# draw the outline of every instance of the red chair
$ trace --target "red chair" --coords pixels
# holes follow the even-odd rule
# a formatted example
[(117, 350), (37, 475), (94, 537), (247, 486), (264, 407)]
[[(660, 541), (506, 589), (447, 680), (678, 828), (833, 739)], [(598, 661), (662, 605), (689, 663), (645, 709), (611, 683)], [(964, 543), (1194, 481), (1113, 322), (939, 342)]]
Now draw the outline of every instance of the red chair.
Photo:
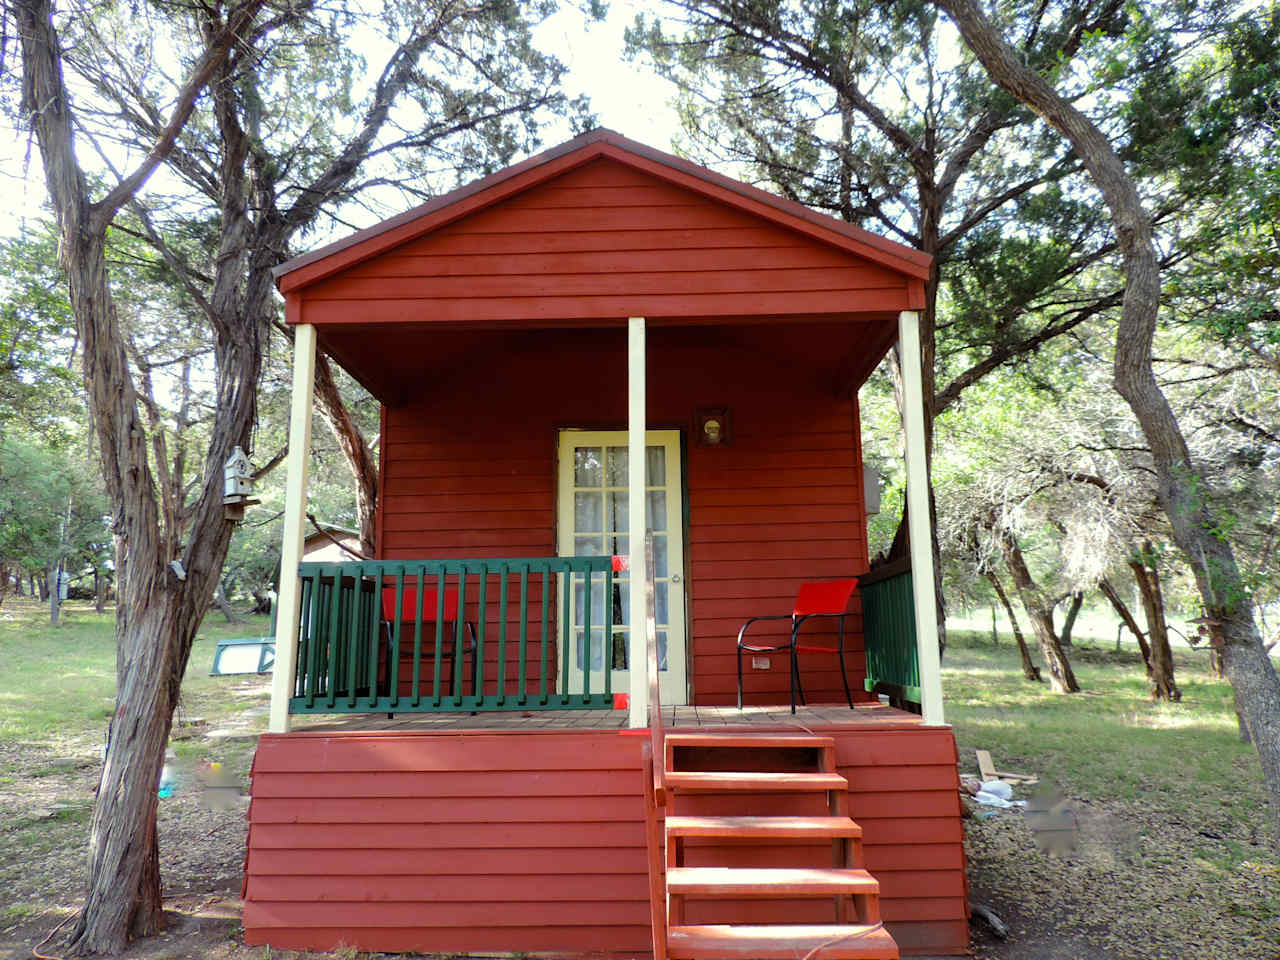
[[(441, 660), (449, 662), (448, 680), (449, 684), (448, 695), (455, 695), (455, 672), (453, 665), (457, 644), (443, 633), (443, 626), (455, 623), (458, 609), (458, 588), (446, 587), (444, 597), (444, 622), (437, 625), (435, 642), (440, 644)], [(476, 633), (474, 623), (464, 620), (465, 634), (463, 646), (464, 670), (466, 657), (470, 655), (471, 665), (470, 672), (473, 696), (476, 692)], [(388, 652), (391, 648), (393, 625), (395, 621), (395, 586), (382, 588), (383, 621), (387, 634)], [(438, 591), (434, 588), (424, 588), (421, 612), (422, 623), (435, 623), (438, 609)], [(413, 622), (418, 610), (417, 588), (405, 587), (401, 595), (401, 621)]]
[[(846, 610), (857, 583), (856, 578), (831, 581), (805, 583), (801, 586), (791, 614), (750, 618), (742, 627), (737, 637), (737, 677), (738, 709), (743, 707), (743, 676), (742, 661), (743, 653), (775, 653), (785, 651), (789, 653), (791, 670), (791, 713), (795, 714), (797, 694), (801, 705), (806, 705), (799, 675), (798, 653), (834, 654), (839, 657), (841, 675), (849, 708), (854, 708), (844, 659), (844, 619), (852, 614)], [(800, 628), (805, 622), (817, 618), (835, 618), (838, 623), (838, 643), (836, 647), (808, 645), (799, 643)], [(748, 630), (755, 622), (789, 620), (792, 624), (789, 640), (779, 643), (749, 643), (744, 640)]]

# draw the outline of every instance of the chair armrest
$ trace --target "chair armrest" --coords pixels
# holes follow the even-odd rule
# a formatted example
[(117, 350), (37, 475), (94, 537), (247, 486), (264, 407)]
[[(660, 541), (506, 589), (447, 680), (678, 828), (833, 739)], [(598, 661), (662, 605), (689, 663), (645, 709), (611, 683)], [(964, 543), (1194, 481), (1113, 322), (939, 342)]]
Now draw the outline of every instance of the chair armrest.
[(775, 616), (770, 616), (754, 617), (747, 620), (743, 625), (738, 634), (737, 643), (738, 647), (742, 647), (743, 639), (748, 629), (752, 624), (763, 621), (776, 621), (783, 620), (790, 621), (794, 619), (792, 615), (779, 615)]

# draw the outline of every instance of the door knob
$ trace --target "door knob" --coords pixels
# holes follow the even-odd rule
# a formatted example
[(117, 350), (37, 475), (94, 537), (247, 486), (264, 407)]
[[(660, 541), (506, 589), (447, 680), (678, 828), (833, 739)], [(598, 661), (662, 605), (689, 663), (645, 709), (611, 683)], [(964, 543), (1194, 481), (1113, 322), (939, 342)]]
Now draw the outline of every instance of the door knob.
[(671, 575), (669, 579), (671, 583), (677, 583), (681, 582), (681, 576), (677, 573)]

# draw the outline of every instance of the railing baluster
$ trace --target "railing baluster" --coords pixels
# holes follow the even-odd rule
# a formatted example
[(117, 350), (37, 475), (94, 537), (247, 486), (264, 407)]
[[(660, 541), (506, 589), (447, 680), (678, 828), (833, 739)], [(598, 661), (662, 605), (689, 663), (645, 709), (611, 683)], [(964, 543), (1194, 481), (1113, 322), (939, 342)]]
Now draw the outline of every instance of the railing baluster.
[[(348, 669), (346, 679), (348, 687), (348, 706), (354, 708), (357, 700), (358, 659), (361, 648), (360, 639), (360, 609), (358, 587), (361, 574), (359, 566), (351, 565), (354, 569), (352, 590), (348, 593), (350, 636), (348, 646)], [(347, 589), (345, 575), (342, 579), (343, 590)]]
[(343, 650), (339, 650), (339, 638), (342, 634), (342, 567), (333, 567), (333, 582), (329, 586), (329, 620), (325, 624), (325, 662), (329, 675), (329, 709), (333, 710), (338, 705), (338, 674), (340, 670), (340, 658), (344, 655)]
[(369, 658), (368, 672), (370, 708), (375, 703), (379, 695), (381, 632), (381, 585), (385, 571), (384, 567), (378, 566), (375, 578), (367, 580), (362, 576), (359, 585), (362, 601), (367, 605), (366, 624), (368, 635), (367, 649)]
[(298, 582), (299, 600), (299, 612), (297, 640), (297, 654), (291, 696), (294, 698), (305, 697), (307, 685), (307, 666), (309, 661), (310, 649), (308, 642), (308, 623), (310, 611), (310, 579), (300, 573)]
[(476, 622), (477, 632), (474, 665), (473, 694), (477, 705), (483, 702), (484, 691), (485, 642), (487, 630), (487, 611), (486, 607), (488, 576), (489, 572), (487, 563), (481, 563), (479, 573), (478, 608)]
[(591, 676), (593, 663), (592, 652), (591, 620), (592, 596), (592, 573), (589, 567), (583, 572), (584, 587), (583, 646), (583, 696), (589, 698), (591, 691)]
[(612, 674), (613, 592), (613, 571), (612, 556), (604, 570), (604, 622), (601, 648), (602, 654), (602, 664), (604, 675), (604, 695), (606, 702), (611, 704), (612, 698)]
[(551, 604), (550, 589), (551, 573), (548, 567), (542, 571), (542, 604), (541, 627), (541, 663), (540, 704), (547, 705), (549, 696), (548, 685), (548, 660), (550, 609)]
[[(400, 646), (403, 612), (404, 570), (401, 566), (396, 573), (394, 601), (394, 621), (391, 626), (392, 632), (390, 645), (388, 670), (390, 705), (399, 706), (399, 684)], [(380, 582), (375, 598), (375, 602), (378, 608), (382, 608), (382, 592), (384, 588)]]
[(520, 596), (519, 647), (517, 703), (522, 705), (527, 703), (527, 652), (528, 630), (528, 590), (529, 566), (526, 562), (520, 566)]
[[(453, 663), (454, 677), (454, 706), (462, 706), (464, 692), (464, 629), (466, 622), (466, 586), (467, 572), (465, 564), (459, 564), (457, 604), (455, 624), (455, 646)], [(473, 677), (475, 666), (475, 655), (473, 651)]]
[(414, 629), (414, 637), (412, 683), (412, 707), (417, 708), (421, 703), (420, 676), (422, 645), (422, 637), (424, 594), (424, 578), (425, 570), (420, 566), (417, 572)]
[(508, 565), (503, 562), (498, 564), (498, 574), (500, 578), (498, 630), (498, 665), (496, 673), (496, 705), (505, 706), (506, 698), (507, 666), (506, 652), (507, 646), (508, 616), (507, 612), (508, 600)]
[(445, 614), (445, 603), (447, 576), (447, 568), (443, 563), (439, 569), (437, 578), (436, 607), (433, 679), (433, 705), (437, 707), (441, 705), (443, 696), (441, 671), (443, 654)]
[(563, 652), (562, 657), (561, 682), (559, 699), (562, 706), (567, 703), (571, 657), (570, 649), (572, 624), (572, 567), (565, 563), (565, 572), (563, 576), (563, 597), (561, 633), (564, 641), (561, 645)]
[(309, 652), (307, 694), (307, 707), (314, 707), (316, 697), (319, 691), (320, 675), (320, 651), (324, 643), (324, 638), (321, 627), (322, 611), (322, 568), (317, 568), (311, 579), (312, 586), (310, 599), (311, 607), (308, 623), (309, 637), (308, 636)]

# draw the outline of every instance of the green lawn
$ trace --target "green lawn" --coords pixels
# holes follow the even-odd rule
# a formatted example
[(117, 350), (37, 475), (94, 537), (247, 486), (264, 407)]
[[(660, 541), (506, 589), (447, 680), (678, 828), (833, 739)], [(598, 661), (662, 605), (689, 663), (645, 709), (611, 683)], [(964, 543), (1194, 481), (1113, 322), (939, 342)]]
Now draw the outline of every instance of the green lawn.
[[(73, 903), (79, 896), (88, 826), (115, 690), (114, 612), (96, 614), (90, 605), (72, 603), (64, 608), (62, 622), (54, 628), (43, 605), (10, 597), (0, 609), (0, 829), (0, 921)], [(186, 737), (181, 729), (171, 741), (183, 785), (178, 794), (160, 803), (162, 866), (167, 891), (231, 886), (243, 855), (244, 810), (212, 811), (203, 808), (196, 772), (203, 763), (219, 762), (246, 788), (257, 733), (265, 729), (270, 677), (209, 677), (217, 638), (263, 635), (271, 629), (265, 617), (230, 625), (215, 613), (200, 631), (191, 656), (175, 723), (198, 718), (206, 721)]]
[[(1016, 648), (1007, 634), (993, 647), (989, 631), (951, 631), (943, 668), (946, 718), (955, 727), (962, 771), (976, 773), (975, 748), (991, 750), (997, 769), (1034, 774), (1069, 798), (1080, 819), (1080, 848), (1067, 858), (1042, 853), (1020, 815), (1007, 813), (969, 823), (970, 876), (978, 890), (1003, 902), (1035, 904), (1034, 911), (1094, 939), (1098, 950), (1123, 950), (1118, 956), (1274, 958), (1280, 939), (1280, 868), (1271, 839), (1259, 761), (1253, 746), (1240, 742), (1228, 683), (1209, 674), (1206, 652), (1176, 646), (1174, 653), (1183, 700), (1176, 704), (1152, 703), (1137, 648), (1114, 649), (1114, 640), (1072, 649), (1069, 654), (1083, 693), (1059, 696), (1021, 676)], [(1018, 797), (1032, 796), (1033, 788), (1017, 788)]]
[[(1002, 768), (1019, 770), (1028, 766), (1050, 773), (1062, 786), (1099, 799), (1135, 801), (1156, 793), (1206, 822), (1253, 819), (1263, 796), (1255, 749), (1239, 740), (1229, 684), (1210, 675), (1204, 651), (1175, 650), (1178, 682), (1184, 696), (1178, 704), (1151, 703), (1147, 683), (1137, 649), (1074, 648), (1069, 654), (1083, 692), (1075, 695), (1053, 695), (1046, 684), (1031, 684), (1020, 675), (1016, 651), (1008, 638), (996, 649), (988, 636), (953, 632), (944, 665), (944, 694), (948, 721), (954, 724), (963, 759), (972, 763), (972, 748), (990, 749)], [(1252, 768), (1251, 775), (1241, 778), (1241, 768)]]

